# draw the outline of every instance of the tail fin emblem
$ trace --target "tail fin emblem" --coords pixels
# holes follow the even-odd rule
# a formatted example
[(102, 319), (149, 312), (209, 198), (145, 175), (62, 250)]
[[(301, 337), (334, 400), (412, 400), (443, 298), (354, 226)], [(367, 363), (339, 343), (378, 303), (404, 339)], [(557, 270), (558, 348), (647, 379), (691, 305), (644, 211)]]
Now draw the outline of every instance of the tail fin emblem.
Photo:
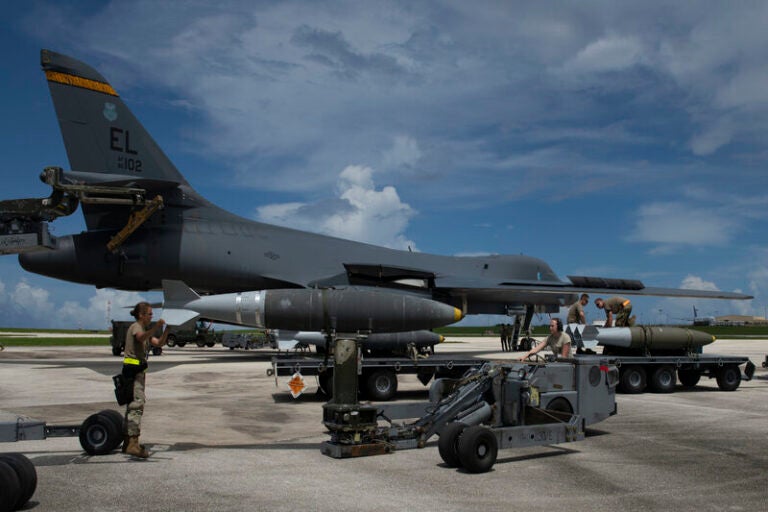
[(115, 104), (109, 102), (105, 102), (104, 106), (103, 115), (108, 121), (113, 122), (117, 119), (118, 115), (117, 113)]

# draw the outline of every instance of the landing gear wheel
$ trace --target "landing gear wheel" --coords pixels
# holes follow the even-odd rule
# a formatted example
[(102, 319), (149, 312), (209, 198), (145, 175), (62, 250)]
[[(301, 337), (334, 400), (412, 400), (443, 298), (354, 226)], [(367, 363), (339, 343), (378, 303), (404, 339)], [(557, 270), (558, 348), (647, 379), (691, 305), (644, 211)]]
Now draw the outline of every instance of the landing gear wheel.
[(16, 505), (20, 500), (22, 491), (21, 484), (16, 472), (7, 462), (0, 460), (0, 512), (10, 512), (16, 509)]
[(676, 383), (676, 376), (674, 367), (670, 366), (659, 366), (653, 370), (650, 379), (649, 386), (652, 391), (659, 393), (673, 393)]
[(449, 468), (457, 468), (461, 467), (461, 460), (459, 460), (459, 439), (467, 426), (459, 421), (454, 421), (446, 425), (440, 433), (440, 438), (437, 442), (437, 449), (440, 453), (440, 456)]
[(728, 365), (719, 369), (716, 374), (716, 379), (719, 389), (723, 391), (734, 391), (739, 387), (741, 380), (741, 373), (737, 365)]
[(388, 370), (377, 370), (369, 375), (366, 381), (366, 388), (369, 399), (377, 401), (386, 401), (390, 400), (395, 396), (398, 386), (397, 377), (394, 371)]
[(646, 387), (646, 372), (641, 366), (629, 366), (625, 368), (623, 366), (620, 379), (620, 388), (624, 393), (631, 394), (638, 394), (643, 392)]
[(697, 385), (701, 377), (700, 373), (694, 370), (687, 370), (680, 369), (678, 372), (678, 378), (681, 384), (686, 387), (693, 387)]
[(0, 462), (4, 462), (14, 470), (18, 478), (20, 485), (20, 494), (13, 510), (17, 510), (23, 507), (29, 500), (35, 492), (37, 484), (37, 477), (36, 470), (32, 462), (25, 456), (19, 453), (6, 453), (0, 455)]
[(458, 441), (458, 452), (461, 465), (468, 471), (472, 473), (483, 473), (489, 471), (494, 464), (497, 458), (498, 448), (498, 442), (496, 437), (490, 429), (477, 425), (465, 429)]
[(84, 421), (80, 428), (79, 438), (82, 448), (90, 455), (102, 455), (108, 453), (117, 447), (122, 439), (122, 434), (114, 423), (111, 418), (98, 413), (90, 416)]

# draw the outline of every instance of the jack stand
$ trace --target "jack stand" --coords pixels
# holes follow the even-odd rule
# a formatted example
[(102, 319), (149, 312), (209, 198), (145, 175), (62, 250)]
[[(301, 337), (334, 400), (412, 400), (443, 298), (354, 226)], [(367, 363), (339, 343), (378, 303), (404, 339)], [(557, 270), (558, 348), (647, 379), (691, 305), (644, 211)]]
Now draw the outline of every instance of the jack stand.
[(323, 407), (323, 423), (329, 431), (331, 439), (321, 444), (321, 453), (334, 458), (345, 458), (384, 454), (392, 451), (391, 445), (377, 438), (377, 421), (378, 411), (376, 407), (369, 405), (361, 405), (358, 400), (358, 355), (360, 351), (360, 339), (337, 339), (335, 343), (334, 355), (333, 396)]

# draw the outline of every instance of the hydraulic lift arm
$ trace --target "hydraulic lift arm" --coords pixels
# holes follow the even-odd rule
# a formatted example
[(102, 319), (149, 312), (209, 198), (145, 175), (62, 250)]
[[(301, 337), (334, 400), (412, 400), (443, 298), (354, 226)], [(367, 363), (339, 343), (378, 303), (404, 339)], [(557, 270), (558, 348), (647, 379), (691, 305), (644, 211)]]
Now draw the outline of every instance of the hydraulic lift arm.
[(146, 190), (138, 187), (116, 186), (82, 183), (74, 183), (63, 179), (62, 169), (58, 167), (46, 167), (40, 176), (41, 181), (51, 186), (53, 190), (50, 196), (46, 198), (14, 199), (0, 201), (0, 254), (12, 254), (55, 248), (55, 238), (49, 233), (47, 223), (59, 217), (68, 216), (75, 212), (79, 204), (110, 204), (142, 208), (132, 213), (126, 226), (110, 240), (108, 247), (110, 251), (116, 250), (125, 240), (132, 233), (156, 211), (163, 207), (163, 199), (159, 195), (150, 201), (146, 200)]

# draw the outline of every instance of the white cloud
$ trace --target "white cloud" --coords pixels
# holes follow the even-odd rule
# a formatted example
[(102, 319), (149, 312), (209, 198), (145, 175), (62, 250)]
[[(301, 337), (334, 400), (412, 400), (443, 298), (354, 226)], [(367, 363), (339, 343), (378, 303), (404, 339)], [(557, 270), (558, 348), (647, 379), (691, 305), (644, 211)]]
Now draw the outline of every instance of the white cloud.
[(43, 318), (50, 315), (54, 310), (54, 305), (49, 299), (49, 292), (43, 288), (35, 287), (24, 281), (20, 281), (10, 294), (10, 298), (14, 306), (36, 316)]
[(564, 70), (568, 72), (574, 72), (579, 74), (598, 73), (614, 71), (621, 71), (632, 66), (643, 63), (645, 59), (642, 44), (638, 38), (614, 35), (607, 37), (601, 38), (588, 44), (563, 66)]
[(413, 168), (418, 162), (422, 155), (417, 140), (412, 137), (404, 135), (398, 135), (394, 137), (392, 148), (385, 153), (383, 159), (385, 167), (390, 168)]
[(710, 208), (694, 206), (681, 202), (669, 202), (665, 203), (652, 203), (641, 207), (637, 213), (634, 228), (627, 240), (655, 244), (670, 248), (685, 246), (720, 246), (730, 241), (735, 234), (736, 226), (733, 220), (724, 216)]
[(362, 166), (348, 166), (339, 175), (337, 186), (337, 197), (331, 201), (320, 201), (316, 203), (290, 203), (266, 205), (258, 208), (256, 216), (260, 221), (394, 248), (405, 249), (409, 247), (415, 250), (415, 243), (404, 236), (409, 221), (416, 213), (409, 205), (402, 202), (395, 188), (389, 185), (377, 190), (373, 180), (373, 169)]
[[(5, 326), (33, 326), (45, 328), (76, 329), (105, 329), (109, 327), (109, 320), (113, 319), (126, 320), (130, 319), (129, 310), (136, 303), (144, 299), (140, 293), (105, 289), (93, 289), (93, 294), (79, 301), (75, 294), (54, 293), (44, 287), (34, 285), (22, 279), (6, 293), (6, 285), (0, 281), (0, 300)], [(84, 286), (77, 291), (88, 290)], [(62, 297), (63, 301), (59, 302), (56, 297)]]
[(705, 125), (703, 131), (695, 134), (691, 138), (689, 144), (692, 152), (698, 156), (706, 156), (714, 153), (723, 146), (731, 142), (736, 132), (735, 127), (728, 117), (723, 117), (710, 124)]
[(145, 300), (139, 292), (131, 292), (109, 289), (97, 289), (94, 294), (88, 300), (85, 306), (75, 301), (65, 301), (58, 309), (56, 315), (57, 321), (62, 324), (69, 324), (73, 327), (107, 329), (110, 325), (109, 321), (113, 319), (122, 320), (131, 320), (129, 310), (138, 302)]
[(707, 281), (697, 276), (691, 275), (687, 275), (683, 280), (679, 288), (712, 291), (719, 291), (718, 287), (713, 282)]

